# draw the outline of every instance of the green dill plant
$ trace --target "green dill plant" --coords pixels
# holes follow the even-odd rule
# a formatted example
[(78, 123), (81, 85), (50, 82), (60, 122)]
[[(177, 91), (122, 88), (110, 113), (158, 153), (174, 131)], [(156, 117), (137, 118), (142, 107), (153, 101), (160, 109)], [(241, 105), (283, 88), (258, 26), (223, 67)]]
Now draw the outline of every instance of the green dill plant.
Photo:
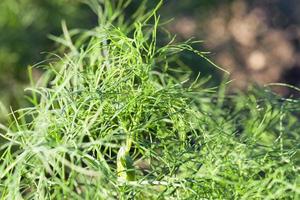
[(170, 42), (158, 45), (161, 18), (156, 13), (162, 2), (148, 12), (144, 1), (128, 21), (122, 12), (130, 5), (130, 1), (104, 1), (89, 1), (92, 8), (99, 16), (99, 26), (86, 31), (68, 30), (66, 23), (62, 23), (63, 35), (50, 37), (61, 45), (60, 54), (52, 54), (52, 59), (45, 67), (45, 74), (38, 83), (27, 90), (33, 94), (28, 98), (32, 105), (11, 113), (11, 120), (8, 127), (1, 126), (0, 134), (3, 139), (0, 150), (0, 195), (2, 199), (296, 199), (300, 197), (299, 178), (299, 119), (300, 101), (295, 99), (284, 99), (262, 89), (252, 88), (246, 94), (230, 95), (226, 93), (226, 83), (214, 88), (206, 87), (206, 77), (191, 78), (192, 71), (182, 66), (178, 56), (181, 52), (186, 51), (206, 59), (205, 54), (192, 48), (192, 41), (176, 44), (174, 38), (170, 38)]

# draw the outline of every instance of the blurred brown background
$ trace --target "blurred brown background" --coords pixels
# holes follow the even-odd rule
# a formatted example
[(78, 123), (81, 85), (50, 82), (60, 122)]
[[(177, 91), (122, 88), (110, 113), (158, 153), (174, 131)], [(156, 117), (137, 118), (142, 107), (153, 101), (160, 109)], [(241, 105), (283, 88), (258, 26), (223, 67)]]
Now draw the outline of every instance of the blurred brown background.
[[(165, 10), (170, 10), (170, 13), (176, 13), (176, 19), (169, 25), (169, 29), (183, 39), (192, 37), (204, 39), (204, 47), (213, 53), (210, 55), (217, 64), (231, 72), (232, 87), (242, 89), (246, 88), (249, 82), (253, 82), (263, 85), (270, 83), (279, 82), (287, 83), (300, 87), (300, 0), (243, 0), (221, 1), (188, 1), (168, 1), (168, 5)], [(283, 95), (297, 95), (294, 91), (284, 87), (277, 87), (273, 89)]]

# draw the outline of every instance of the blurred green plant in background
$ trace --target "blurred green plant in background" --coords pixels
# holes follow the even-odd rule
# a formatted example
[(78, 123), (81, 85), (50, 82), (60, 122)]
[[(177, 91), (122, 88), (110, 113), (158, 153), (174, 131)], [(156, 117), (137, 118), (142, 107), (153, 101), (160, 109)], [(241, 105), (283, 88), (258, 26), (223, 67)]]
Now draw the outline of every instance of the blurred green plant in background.
[(0, 100), (5, 106), (0, 107), (0, 121), (4, 118), (2, 113), (6, 113), (4, 107), (11, 105), (15, 108), (18, 106), (20, 100), (19, 96), (22, 96), (24, 87), (28, 84), (27, 67), (30, 64), (34, 64), (46, 56), (40, 53), (46, 51), (50, 51), (53, 47), (54, 42), (47, 38), (47, 34), (59, 34), (61, 31), (61, 21), (65, 19), (70, 27), (82, 28), (86, 28), (95, 23), (91, 14), (88, 10), (86, 5), (77, 0), (1, 0), (0, 3), (0, 95), (1, 93)]

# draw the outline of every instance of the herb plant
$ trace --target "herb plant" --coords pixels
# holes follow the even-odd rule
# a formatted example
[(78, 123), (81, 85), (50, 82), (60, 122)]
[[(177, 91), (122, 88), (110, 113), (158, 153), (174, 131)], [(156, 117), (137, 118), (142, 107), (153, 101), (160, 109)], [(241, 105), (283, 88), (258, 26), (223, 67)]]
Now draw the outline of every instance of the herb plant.
[(181, 63), (179, 55), (184, 51), (194, 54), (206, 59), (205, 54), (192, 48), (194, 42), (176, 43), (171, 37), (168, 43), (157, 42), (163, 31), (156, 11), (161, 4), (147, 12), (143, 3), (130, 18), (124, 16), (123, 10), (130, 5), (130, 1), (91, 1), (90, 5), (99, 17), (99, 25), (93, 29), (84, 31), (69, 31), (63, 22), (63, 37), (52, 37), (56, 42), (61, 43), (60, 55), (53, 54), (51, 61), (44, 67), (46, 71), (37, 85), (27, 89), (33, 94), (28, 98), (32, 105), (12, 113), (9, 127), (1, 126), (0, 134), (3, 139), (0, 150), (0, 194), (2, 199), (299, 199), (300, 195), (299, 162), (299, 119), (300, 101), (293, 99), (284, 99), (262, 89), (256, 88), (251, 89), (245, 94), (227, 94), (225, 83), (217, 87), (207, 87), (207, 78), (200, 75), (193, 79), (192, 72)]

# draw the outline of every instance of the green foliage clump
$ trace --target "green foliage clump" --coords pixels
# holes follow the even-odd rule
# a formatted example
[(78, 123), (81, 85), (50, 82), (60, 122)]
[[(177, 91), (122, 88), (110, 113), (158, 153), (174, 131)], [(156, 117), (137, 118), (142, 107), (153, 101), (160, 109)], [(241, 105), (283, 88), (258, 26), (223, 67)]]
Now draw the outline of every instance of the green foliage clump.
[(94, 29), (75, 34), (63, 26), (64, 37), (52, 38), (63, 44), (64, 56), (53, 55), (42, 80), (48, 83), (47, 87), (37, 87), (29, 89), (32, 93), (30, 100), (33, 106), (22, 109), (14, 113), (9, 127), (1, 127), (1, 135), (5, 141), (1, 146), (0, 169), (0, 194), (3, 199), (176, 199), (296, 199), (300, 197), (299, 178), (299, 100), (280, 99), (268, 92), (253, 89), (246, 95), (225, 95), (225, 83), (216, 88), (207, 88), (203, 78), (192, 80), (190, 71), (182, 68), (178, 55), (185, 51), (205, 57), (202, 53), (192, 49), (190, 43), (174, 44), (173, 40), (166, 44), (158, 45), (159, 17), (155, 14), (158, 7), (147, 13), (141, 6), (129, 21), (125, 20), (122, 11), (130, 1), (120, 1), (113, 3), (100, 1), (92, 6), (99, 15), (100, 25)]

